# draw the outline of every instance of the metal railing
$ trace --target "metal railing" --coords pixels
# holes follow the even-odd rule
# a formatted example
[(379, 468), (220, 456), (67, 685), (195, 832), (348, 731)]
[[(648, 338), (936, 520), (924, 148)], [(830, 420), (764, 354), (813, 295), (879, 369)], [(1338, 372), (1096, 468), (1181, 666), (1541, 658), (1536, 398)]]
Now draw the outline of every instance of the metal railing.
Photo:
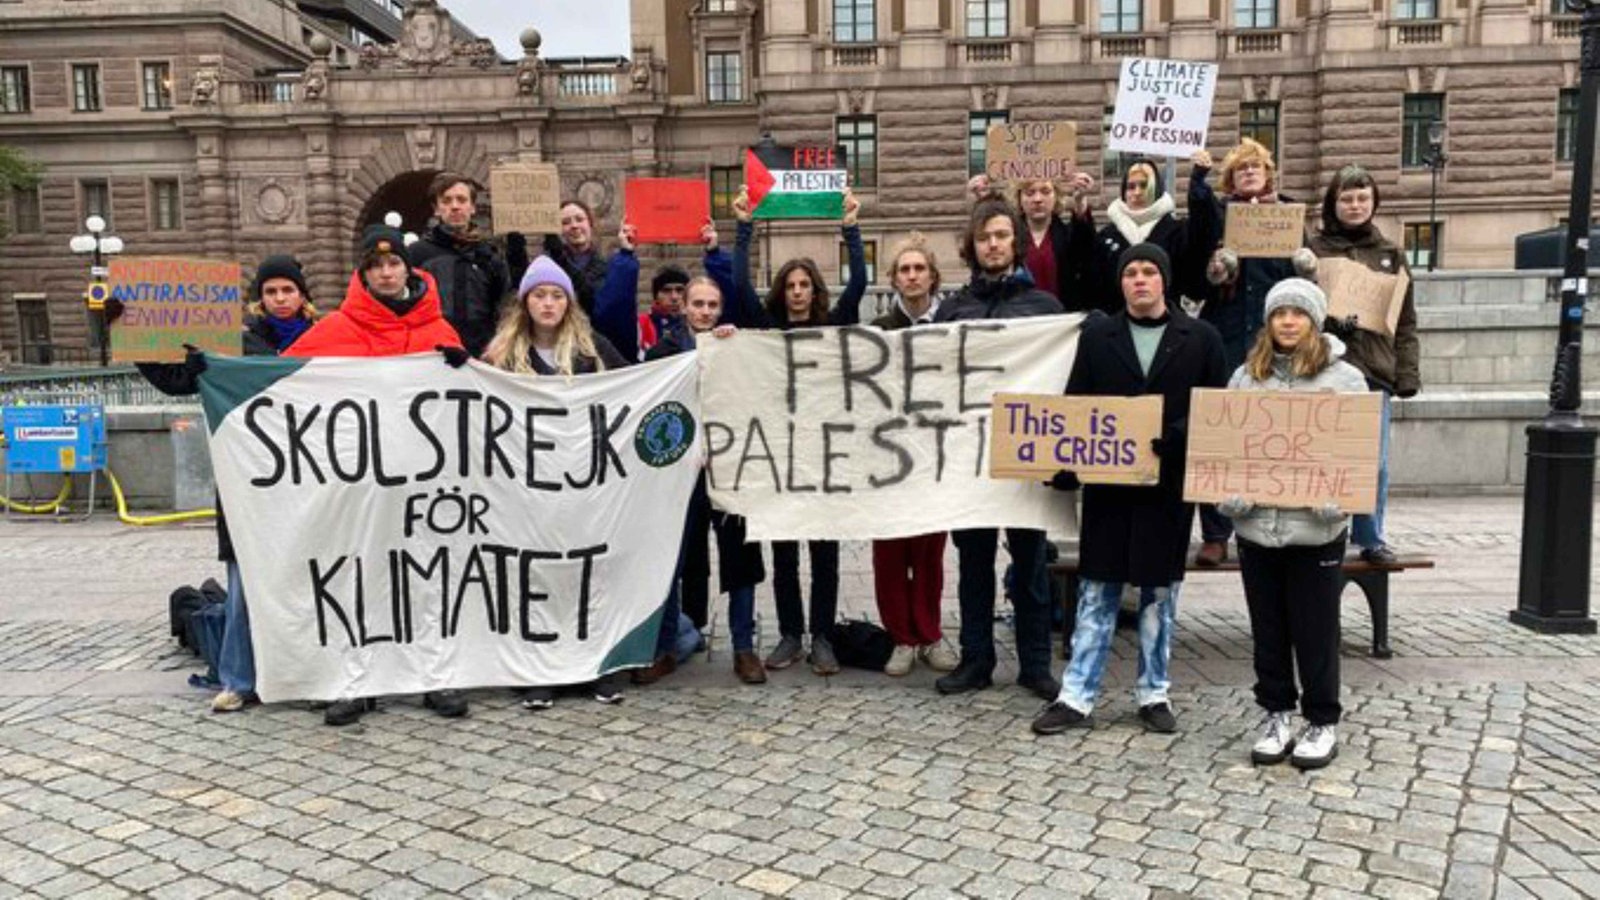
[(193, 397), (172, 397), (158, 391), (131, 366), (120, 365), (115, 367), (86, 369), (76, 368), (37, 369), (26, 368), (0, 373), (0, 406), (101, 404), (107, 406), (150, 406), (179, 404), (192, 405), (196, 402)]

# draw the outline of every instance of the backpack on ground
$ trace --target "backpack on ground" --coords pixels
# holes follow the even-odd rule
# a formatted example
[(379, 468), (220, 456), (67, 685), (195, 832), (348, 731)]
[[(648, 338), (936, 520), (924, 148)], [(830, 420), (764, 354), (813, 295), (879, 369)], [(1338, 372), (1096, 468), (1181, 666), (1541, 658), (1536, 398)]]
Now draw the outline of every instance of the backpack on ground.
[(894, 651), (894, 641), (882, 627), (865, 620), (844, 620), (833, 623), (829, 639), (840, 665), (876, 671), (882, 671)]

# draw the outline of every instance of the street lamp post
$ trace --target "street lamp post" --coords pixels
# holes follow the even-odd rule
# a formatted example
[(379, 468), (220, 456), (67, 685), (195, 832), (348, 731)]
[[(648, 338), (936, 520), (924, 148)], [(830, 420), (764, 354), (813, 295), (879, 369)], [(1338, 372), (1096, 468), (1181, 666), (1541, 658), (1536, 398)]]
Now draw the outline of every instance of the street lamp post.
[[(75, 236), (70, 240), (69, 245), (72, 251), (79, 254), (92, 254), (90, 276), (91, 283), (105, 279), (109, 274), (105, 257), (120, 253), (125, 248), (122, 239), (116, 236), (104, 234), (107, 224), (102, 216), (92, 215), (85, 220), (85, 227), (88, 233)], [(109, 329), (103, 305), (96, 310), (95, 325), (99, 339), (101, 367), (109, 366)]]
[(1529, 425), (1518, 605), (1510, 614), (1510, 621), (1543, 633), (1596, 633), (1596, 621), (1590, 615), (1591, 542), (1597, 429), (1581, 419), (1581, 345), (1587, 284), (1597, 98), (1600, 94), (1600, 3), (1595, 0), (1566, 0), (1568, 10), (1582, 13), (1580, 94), (1562, 283), (1559, 330), (1550, 391), (1550, 408), (1542, 421)]
[(1423, 162), (1431, 170), (1429, 233), (1429, 254), (1427, 270), (1432, 273), (1436, 267), (1436, 259), (1439, 248), (1439, 237), (1437, 233), (1437, 199), (1439, 175), (1448, 161), (1448, 154), (1443, 150), (1448, 129), (1443, 122), (1436, 119), (1431, 122), (1427, 129), (1429, 148), (1428, 152), (1423, 158)]

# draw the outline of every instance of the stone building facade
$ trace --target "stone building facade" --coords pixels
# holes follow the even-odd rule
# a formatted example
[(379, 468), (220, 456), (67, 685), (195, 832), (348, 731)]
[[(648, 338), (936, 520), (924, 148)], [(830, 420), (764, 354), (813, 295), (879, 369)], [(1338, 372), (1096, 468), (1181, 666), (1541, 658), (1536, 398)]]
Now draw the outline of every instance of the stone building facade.
[[(541, 60), (536, 35), (528, 35), (521, 60), (502, 61), (486, 42), (462, 37), (432, 0), (412, 0), (395, 44), (355, 46), (282, 0), (22, 0), (0, 6), (0, 138), (46, 166), (40, 189), (4, 198), (9, 236), (0, 240), (0, 352), (14, 360), (84, 356), (97, 337), (81, 301), (88, 263), (66, 249), (88, 211), (108, 212), (112, 230), (138, 255), (196, 253), (253, 264), (269, 252), (293, 251), (306, 263), (320, 304), (337, 303), (361, 227), (395, 209), (411, 231), (427, 227), (426, 181), (439, 169), (459, 170), (485, 185), (495, 160), (555, 161), (567, 192), (592, 203), (609, 235), (621, 217), (623, 180), (640, 175), (708, 177), (721, 215), (739, 183), (743, 148), (766, 132), (781, 143), (840, 141), (852, 150), (869, 249), (884, 251), (913, 227), (934, 237), (949, 282), (961, 280), (953, 241), (966, 209), (963, 187), (983, 148), (973, 137), (990, 121), (1069, 119), (1079, 123), (1081, 165), (1115, 187), (1120, 161), (1103, 151), (1101, 133), (1123, 56), (1216, 60), (1221, 68), (1208, 143), (1218, 153), (1249, 132), (1277, 150), (1284, 192), (1315, 203), (1330, 172), (1352, 160), (1369, 166), (1381, 182), (1383, 228), (1428, 253), (1432, 172), (1426, 165), (1428, 123), (1448, 126), (1437, 192), (1438, 264), (1452, 269), (1509, 267), (1514, 234), (1554, 226), (1565, 216), (1576, 111), (1577, 18), (1518, 0), (753, 0), (633, 0), (631, 58), (610, 63)], [(832, 278), (840, 269), (838, 231), (824, 223), (764, 224), (758, 253), (769, 259), (811, 255)], [(83, 109), (83, 66), (96, 66), (94, 109)], [(689, 248), (647, 248), (653, 258), (690, 257)]]

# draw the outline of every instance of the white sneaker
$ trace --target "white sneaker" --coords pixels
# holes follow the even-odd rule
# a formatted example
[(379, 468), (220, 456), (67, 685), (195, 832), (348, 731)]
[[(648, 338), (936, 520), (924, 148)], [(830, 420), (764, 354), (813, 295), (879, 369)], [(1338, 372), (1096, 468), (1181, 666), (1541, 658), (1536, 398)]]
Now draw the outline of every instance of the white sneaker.
[(1260, 765), (1269, 765), (1281, 763), (1288, 757), (1295, 743), (1292, 726), (1293, 713), (1286, 712), (1268, 712), (1260, 722), (1258, 739), (1252, 747), (1251, 756), (1253, 763)]
[(895, 645), (890, 658), (883, 670), (889, 676), (903, 676), (908, 674), (912, 669), (917, 653), (917, 649), (909, 645)]
[(945, 641), (941, 641), (923, 646), (918, 651), (918, 655), (929, 668), (939, 672), (949, 672), (955, 670), (960, 662), (959, 654)]
[(246, 705), (244, 697), (239, 693), (228, 690), (222, 690), (212, 699), (211, 710), (215, 713), (228, 713), (242, 710)]
[(1331, 725), (1308, 725), (1296, 741), (1290, 761), (1296, 767), (1303, 770), (1322, 768), (1330, 763), (1338, 754), (1335, 727)]

